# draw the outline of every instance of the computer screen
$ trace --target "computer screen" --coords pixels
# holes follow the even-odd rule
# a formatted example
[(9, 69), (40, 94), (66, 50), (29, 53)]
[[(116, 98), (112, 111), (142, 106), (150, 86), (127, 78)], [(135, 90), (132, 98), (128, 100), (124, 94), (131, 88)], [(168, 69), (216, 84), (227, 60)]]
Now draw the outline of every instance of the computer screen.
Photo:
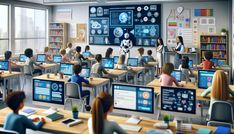
[(42, 79), (33, 79), (33, 100), (34, 102), (49, 103), (49, 104), (64, 105), (64, 82), (60, 81), (40, 80)]
[(27, 57), (23, 54), (20, 54), (19, 58), (19, 62), (25, 62)]
[(216, 67), (218, 63), (218, 62), (216, 58), (211, 59), (209, 60), (213, 62)]
[(91, 57), (91, 53), (89, 52), (84, 52), (82, 53), (83, 57), (87, 58), (90, 57)]
[(61, 63), (60, 66), (60, 72), (61, 72), (65, 75), (72, 75), (73, 73), (73, 66), (75, 65), (68, 63)]
[(127, 66), (138, 66), (138, 58), (128, 58), (127, 62)]
[(119, 59), (119, 56), (115, 56), (113, 57), (114, 59), (114, 64), (117, 64)]
[(102, 66), (105, 68), (109, 69), (113, 69), (114, 67), (114, 59), (112, 58), (103, 58), (102, 61)]
[(182, 74), (181, 70), (173, 70), (172, 74), (171, 72), (171, 77), (172, 75), (175, 79), (176, 77), (176, 80), (180, 82), (182, 78)]
[(114, 109), (126, 110), (131, 111), (149, 113), (154, 113), (154, 90), (152, 87), (148, 87), (131, 85), (117, 84), (113, 84), (112, 86), (112, 90), (114, 102)]
[(90, 76), (90, 68), (82, 68), (82, 70), (80, 74), (80, 76), (87, 78), (91, 77)]
[(56, 63), (61, 63), (62, 61), (62, 56), (60, 55), (53, 55), (53, 62)]
[(193, 68), (193, 60), (189, 60), (189, 64), (188, 62), (189, 65), (189, 68)]
[(213, 70), (198, 70), (198, 88), (201, 88), (206, 89), (211, 86), (212, 86), (212, 82), (215, 71)]
[(46, 55), (44, 54), (37, 54), (37, 62), (45, 62), (46, 58)]
[(147, 56), (143, 56), (143, 57), (146, 63), (147, 62), (148, 64), (149, 60), (149, 57)]
[(216, 63), (220, 66), (224, 66), (227, 65), (226, 62), (226, 60), (218, 60), (218, 63)]
[(9, 70), (9, 62), (7, 61), (0, 61), (0, 70), (7, 71)]
[(161, 86), (161, 110), (166, 111), (178, 112), (192, 114), (196, 114), (196, 90), (197, 89), (176, 88), (178, 87), (167, 87)]

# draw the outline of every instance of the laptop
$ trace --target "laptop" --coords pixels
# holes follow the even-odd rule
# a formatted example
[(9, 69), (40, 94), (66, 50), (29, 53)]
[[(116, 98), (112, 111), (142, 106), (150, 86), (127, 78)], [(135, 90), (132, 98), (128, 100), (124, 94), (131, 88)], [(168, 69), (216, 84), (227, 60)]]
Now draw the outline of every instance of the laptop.
[(128, 58), (127, 62), (127, 66), (131, 66), (136, 67), (138, 66), (138, 58)]
[(176, 78), (177, 81), (180, 82), (182, 78), (182, 74), (181, 70), (172, 70), (174, 71), (170, 74), (175, 78)]
[(20, 54), (19, 58), (19, 62), (25, 62), (27, 57), (23, 54)]
[(82, 68), (82, 72), (81, 70), (80, 76), (87, 78), (91, 77), (90, 76), (90, 72), (91, 72), (90, 68)]

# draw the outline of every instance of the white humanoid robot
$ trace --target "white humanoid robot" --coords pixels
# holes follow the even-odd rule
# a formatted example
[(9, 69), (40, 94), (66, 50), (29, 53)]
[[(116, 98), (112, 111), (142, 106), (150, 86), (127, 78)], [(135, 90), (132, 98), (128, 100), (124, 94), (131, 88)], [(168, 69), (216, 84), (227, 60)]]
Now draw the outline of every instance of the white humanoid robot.
[(129, 33), (125, 33), (124, 36), (125, 39), (122, 40), (120, 46), (120, 54), (127, 56), (126, 57), (126, 59), (130, 57), (130, 50), (133, 46), (132, 40), (129, 39), (130, 35), (129, 37)]

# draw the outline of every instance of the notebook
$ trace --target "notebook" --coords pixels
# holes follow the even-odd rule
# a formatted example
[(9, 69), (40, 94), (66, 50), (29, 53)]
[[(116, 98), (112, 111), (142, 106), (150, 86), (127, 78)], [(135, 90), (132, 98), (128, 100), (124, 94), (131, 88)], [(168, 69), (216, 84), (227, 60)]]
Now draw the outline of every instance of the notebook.
[(169, 129), (158, 129), (154, 130), (148, 130), (148, 134), (173, 134), (173, 132)]
[(36, 113), (36, 110), (28, 108), (26, 109), (24, 109), (21, 111), (20, 112), (21, 115), (29, 116)]
[(51, 114), (45, 117), (52, 121), (54, 121), (64, 118), (64, 115), (56, 113), (52, 113), (54, 114)]

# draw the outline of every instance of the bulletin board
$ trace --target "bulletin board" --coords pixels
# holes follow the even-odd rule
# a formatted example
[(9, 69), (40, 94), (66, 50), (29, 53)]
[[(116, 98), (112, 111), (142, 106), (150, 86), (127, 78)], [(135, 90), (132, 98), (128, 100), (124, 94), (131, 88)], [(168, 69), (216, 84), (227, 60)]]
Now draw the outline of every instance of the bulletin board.
[(134, 46), (139, 46), (150, 47), (155, 46), (156, 39), (161, 36), (161, 4), (152, 4), (150, 5), (126, 5), (116, 6), (118, 5), (112, 6), (89, 6), (89, 45), (112, 45), (119, 46), (121, 42), (124, 38), (124, 33), (129, 33)]
[(189, 9), (180, 9), (180, 11), (177, 10), (179, 9), (171, 9), (170, 13), (167, 19), (167, 45), (171, 46), (176, 44), (176, 37), (178, 36), (182, 36), (184, 39), (184, 43), (188, 44), (192, 44), (193, 40), (193, 32), (191, 26), (191, 10)]

